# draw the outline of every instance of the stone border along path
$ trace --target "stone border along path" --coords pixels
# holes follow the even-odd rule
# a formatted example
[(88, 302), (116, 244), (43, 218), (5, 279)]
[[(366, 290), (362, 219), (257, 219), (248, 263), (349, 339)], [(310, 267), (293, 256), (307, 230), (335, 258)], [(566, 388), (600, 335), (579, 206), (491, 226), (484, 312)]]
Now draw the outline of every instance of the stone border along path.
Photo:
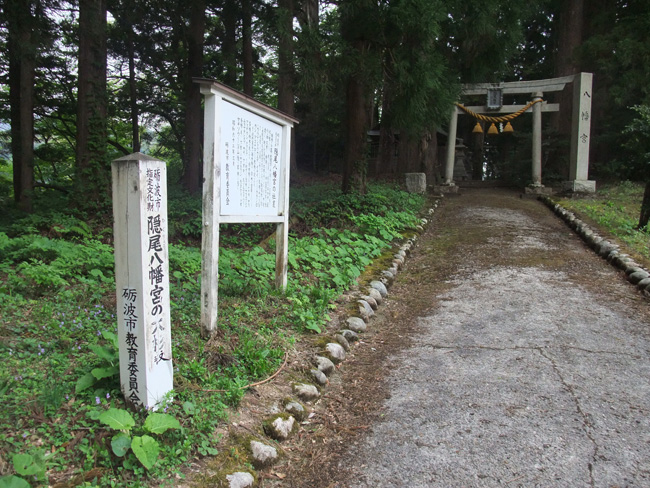
[[(416, 234), (405, 242), (394, 255), (391, 267), (380, 272), (378, 279), (371, 281), (365, 294), (360, 293), (357, 300), (358, 306), (358, 314), (349, 316), (344, 323), (346, 327), (334, 335), (336, 342), (327, 343), (321, 352), (314, 357), (314, 368), (310, 370), (311, 377), (318, 386), (308, 383), (293, 383), (292, 390), (297, 399), (290, 399), (284, 404), (285, 412), (277, 414), (264, 421), (261, 430), (271, 439), (278, 442), (286, 441), (296, 431), (300, 422), (307, 418), (308, 414), (302, 402), (316, 401), (321, 395), (321, 389), (329, 384), (328, 376), (335, 371), (336, 366), (345, 361), (347, 352), (353, 344), (359, 341), (359, 335), (366, 331), (371, 318), (388, 294), (388, 290), (405, 261), (429, 222), (428, 218), (420, 218), (420, 224), (416, 226)], [(277, 449), (272, 445), (252, 439), (249, 446), (252, 465), (257, 469), (263, 469), (272, 466), (280, 457)], [(256, 485), (256, 472), (245, 471), (237, 471), (226, 475), (222, 482), (230, 488), (248, 488)], [(438, 198), (428, 210), (428, 216), (433, 215), (439, 203)]]
[(573, 230), (601, 257), (617, 268), (623, 271), (626, 275), (627, 280), (634, 285), (647, 296), (650, 296), (650, 272), (637, 263), (628, 255), (619, 251), (619, 246), (605, 239), (592, 229), (584, 222), (577, 218), (575, 214), (546, 196), (539, 199), (553, 210), (556, 215), (563, 219), (572, 230)]

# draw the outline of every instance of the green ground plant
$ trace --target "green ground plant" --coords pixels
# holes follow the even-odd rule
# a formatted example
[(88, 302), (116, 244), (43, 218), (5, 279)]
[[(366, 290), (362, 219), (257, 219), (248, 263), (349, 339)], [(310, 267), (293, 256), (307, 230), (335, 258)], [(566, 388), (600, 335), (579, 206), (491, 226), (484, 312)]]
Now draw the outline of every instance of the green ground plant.
[(594, 197), (582, 199), (568, 199), (558, 200), (561, 205), (577, 213), (583, 218), (595, 224), (624, 244), (635, 258), (644, 262), (646, 266), (650, 266), (650, 234), (647, 229), (636, 229), (638, 222), (644, 188), (644, 184), (627, 181), (617, 183), (603, 184)]
[[(198, 457), (217, 454), (218, 431), (229, 407), (237, 405), (245, 392), (244, 386), (269, 376), (281, 365), (287, 349), (304, 337), (324, 331), (336, 298), (352, 285), (372, 260), (418, 223), (417, 215), (425, 199), (386, 185), (372, 185), (367, 196), (342, 195), (335, 185), (317, 185), (292, 189), (288, 288), (284, 293), (274, 289), (274, 225), (229, 225), (223, 231), (226, 237), (221, 240), (219, 275), (219, 331), (208, 341), (200, 337), (200, 324), (200, 200), (170, 190), (170, 287), (174, 372), (174, 396), (158, 414), (171, 416), (179, 426), (160, 434), (148, 423), (153, 414), (146, 412), (127, 412), (119, 387), (115, 339), (116, 319), (111, 220), (105, 215), (85, 215), (62, 211), (65, 205), (54, 205), (32, 215), (11, 214), (11, 218), (0, 218), (0, 354), (5, 359), (0, 374), (0, 458), (17, 461), (2, 468), (0, 486), (43, 486), (73, 479), (80, 486), (170, 486), (185, 465)], [(112, 423), (120, 415), (127, 423)]]

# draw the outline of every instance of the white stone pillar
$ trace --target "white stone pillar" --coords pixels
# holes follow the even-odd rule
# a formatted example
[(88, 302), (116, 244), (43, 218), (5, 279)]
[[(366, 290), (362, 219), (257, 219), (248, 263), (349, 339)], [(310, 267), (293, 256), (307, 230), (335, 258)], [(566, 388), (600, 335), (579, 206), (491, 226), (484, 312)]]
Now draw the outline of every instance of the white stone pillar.
[(573, 106), (569, 180), (565, 185), (567, 190), (581, 192), (594, 192), (596, 187), (595, 181), (588, 181), (590, 140), (590, 133), (593, 75), (592, 73), (581, 73), (575, 76), (573, 83)]
[[(541, 187), (542, 186), (542, 105), (541, 107), (542, 101), (534, 104), (532, 108), (533, 115), (532, 132), (532, 187)], [(543, 95), (541, 92), (533, 93), (534, 100), (541, 100)]]
[(454, 186), (453, 173), (454, 175), (455, 156), (458, 114), (458, 109), (455, 105), (451, 114), (449, 126), (448, 138), (446, 154), (445, 178), (444, 185)]
[(173, 388), (173, 374), (170, 320), (168, 233), (167, 208), (166, 163), (146, 155), (138, 153), (112, 161), (115, 265), (120, 373), (121, 389), (127, 403), (136, 408), (155, 408)]

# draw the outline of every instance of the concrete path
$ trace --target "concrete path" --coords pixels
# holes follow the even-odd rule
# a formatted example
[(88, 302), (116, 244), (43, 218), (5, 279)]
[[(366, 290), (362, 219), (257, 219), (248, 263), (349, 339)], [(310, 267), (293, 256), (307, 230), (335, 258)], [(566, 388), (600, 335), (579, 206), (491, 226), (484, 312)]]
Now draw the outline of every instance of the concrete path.
[(423, 239), (411, 262), (392, 290), (391, 300), (408, 304), (419, 294), (421, 314), (415, 320), (410, 345), (385, 361), (391, 366), (385, 381), (386, 393), (381, 416), (361, 435), (356, 437), (338, 459), (339, 480), (330, 468), (322, 486), (357, 487), (650, 487), (650, 304), (611, 267), (595, 255), (539, 202), (519, 199), (517, 195), (475, 190), (445, 201), (438, 218)]

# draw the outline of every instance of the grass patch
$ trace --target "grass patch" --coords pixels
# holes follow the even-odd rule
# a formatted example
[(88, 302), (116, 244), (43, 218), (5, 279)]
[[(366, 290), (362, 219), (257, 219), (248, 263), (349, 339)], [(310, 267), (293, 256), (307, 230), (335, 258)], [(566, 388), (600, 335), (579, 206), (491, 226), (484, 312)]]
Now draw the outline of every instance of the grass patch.
[(648, 229), (642, 230), (636, 230), (639, 218), (644, 189), (644, 184), (625, 181), (619, 183), (603, 185), (593, 197), (582, 199), (565, 199), (557, 201), (563, 206), (575, 212), (584, 220), (616, 238), (627, 248), (629, 254), (646, 266), (650, 268), (650, 233)]
[[(385, 185), (372, 185), (366, 197), (343, 195), (333, 184), (292, 189), (292, 224), (289, 247), (290, 270), (286, 294), (274, 289), (274, 238), (264, 248), (259, 245), (273, 230), (263, 226), (227, 226), (220, 255), (219, 278), (220, 305), (218, 331), (207, 341), (200, 337), (200, 233), (200, 203), (185, 196), (170, 201), (170, 290), (175, 392), (161, 411), (172, 428), (161, 432), (145, 412), (133, 412), (127, 426), (119, 427), (125, 406), (115, 368), (116, 306), (110, 219), (44, 211), (0, 223), (0, 355), (5, 359), (0, 374), (0, 458), (8, 461), (0, 466), (0, 476), (18, 476), (37, 487), (66, 481), (85, 486), (173, 486), (182, 471), (194, 458), (216, 454), (217, 427), (224, 422), (227, 408), (238, 404), (245, 391), (241, 387), (269, 376), (281, 365), (286, 350), (296, 342), (324, 330), (335, 299), (352, 286), (371, 262), (418, 223), (417, 214), (426, 200)], [(90, 379), (83, 389), (78, 382), (84, 376)], [(87, 375), (100, 370), (100, 378)]]

